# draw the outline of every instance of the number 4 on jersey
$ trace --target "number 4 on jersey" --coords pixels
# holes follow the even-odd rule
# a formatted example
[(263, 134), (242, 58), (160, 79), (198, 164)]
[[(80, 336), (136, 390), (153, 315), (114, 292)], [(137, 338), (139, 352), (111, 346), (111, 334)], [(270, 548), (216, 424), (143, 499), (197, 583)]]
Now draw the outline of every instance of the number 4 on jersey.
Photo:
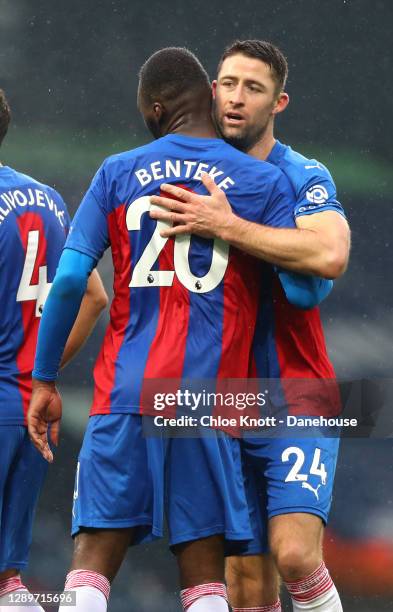
[(35, 285), (31, 284), (37, 257), (39, 242), (39, 230), (31, 230), (28, 234), (28, 238), (25, 261), (21, 279), (18, 290), (17, 297), (17, 302), (22, 302), (36, 300), (36, 306), (35, 313), (36, 317), (41, 317), (43, 307), (49, 293), (52, 284), (47, 282), (47, 266), (40, 266), (38, 272), (38, 284)]

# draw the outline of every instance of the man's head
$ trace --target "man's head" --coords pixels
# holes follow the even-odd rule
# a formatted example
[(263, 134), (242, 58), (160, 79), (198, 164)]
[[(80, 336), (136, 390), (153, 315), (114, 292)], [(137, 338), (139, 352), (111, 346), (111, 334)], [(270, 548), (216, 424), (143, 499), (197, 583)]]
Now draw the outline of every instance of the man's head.
[(167, 133), (171, 121), (188, 113), (205, 109), (208, 115), (210, 107), (210, 82), (207, 73), (195, 55), (185, 48), (170, 47), (159, 50), (155, 53), (144, 63), (139, 72), (138, 107), (143, 116), (147, 126), (155, 138), (159, 137)]
[(223, 138), (238, 148), (246, 152), (250, 151), (263, 137), (268, 131), (273, 129), (274, 116), (285, 109), (289, 100), (288, 95), (284, 93), (284, 89), (288, 73), (288, 67), (286, 59), (279, 49), (269, 42), (256, 40), (236, 41), (225, 50), (219, 62), (217, 81), (213, 81), (213, 97), (215, 101), (215, 120), (218, 129)]
[(8, 127), (10, 122), (11, 116), (10, 108), (6, 99), (4, 92), (0, 88), (0, 146), (8, 130)]

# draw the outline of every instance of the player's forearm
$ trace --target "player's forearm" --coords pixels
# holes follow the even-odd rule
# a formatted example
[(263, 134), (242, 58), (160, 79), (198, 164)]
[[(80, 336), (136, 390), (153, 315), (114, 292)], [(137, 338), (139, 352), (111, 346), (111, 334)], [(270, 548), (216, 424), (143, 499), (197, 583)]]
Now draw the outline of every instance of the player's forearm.
[(269, 227), (257, 224), (232, 215), (231, 222), (220, 234), (220, 238), (251, 255), (286, 269), (305, 274), (310, 274), (326, 278), (331, 278), (328, 245), (324, 244), (323, 237), (319, 232), (309, 229), (286, 229)]
[(99, 317), (108, 303), (108, 297), (103, 286), (101, 279), (97, 271), (93, 270), (89, 279), (86, 292), (82, 300), (79, 312), (67, 341), (61, 361), (60, 366), (61, 368), (68, 364), (81, 348), (92, 332)]
[(56, 379), (62, 354), (68, 337), (76, 319), (86, 287), (89, 275), (95, 262), (92, 258), (66, 248), (61, 258), (56, 276), (45, 306), (39, 330), (36, 355), (33, 373), (35, 379), (46, 381), (52, 381)]

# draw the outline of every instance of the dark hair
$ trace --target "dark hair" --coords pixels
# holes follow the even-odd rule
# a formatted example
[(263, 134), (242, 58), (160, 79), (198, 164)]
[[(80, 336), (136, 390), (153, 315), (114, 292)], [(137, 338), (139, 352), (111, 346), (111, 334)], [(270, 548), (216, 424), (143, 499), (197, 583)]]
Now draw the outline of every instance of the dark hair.
[(176, 98), (183, 92), (190, 90), (192, 91), (205, 89), (210, 92), (210, 81), (207, 73), (198, 59), (192, 52), (185, 48), (177, 47), (169, 47), (160, 50), (151, 55), (141, 68), (139, 74), (139, 93), (145, 102), (153, 102), (159, 100), (164, 100), (168, 101)]
[(4, 138), (7, 133), (11, 117), (11, 112), (3, 90), (0, 88), (0, 146)]
[(269, 42), (260, 40), (245, 40), (243, 41), (237, 40), (226, 48), (220, 60), (218, 67), (218, 74), (225, 59), (236, 54), (241, 54), (251, 58), (257, 59), (270, 66), (273, 77), (277, 85), (277, 90), (282, 92), (285, 86), (288, 74), (288, 64), (285, 57), (278, 47)]

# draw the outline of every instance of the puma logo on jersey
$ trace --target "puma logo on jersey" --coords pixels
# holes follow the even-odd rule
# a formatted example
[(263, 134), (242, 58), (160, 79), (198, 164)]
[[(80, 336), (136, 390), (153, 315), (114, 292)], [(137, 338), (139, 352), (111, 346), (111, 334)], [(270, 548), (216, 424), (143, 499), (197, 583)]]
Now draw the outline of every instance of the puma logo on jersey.
[(305, 165), (305, 169), (312, 169), (317, 168), (321, 170), (323, 170), (322, 166), (321, 166), (318, 164), (314, 165)]
[(302, 488), (305, 488), (313, 492), (315, 495), (318, 501), (319, 501), (319, 496), (318, 491), (321, 486), (321, 484), (320, 484), (315, 488), (313, 488), (310, 484), (306, 482), (302, 482)]

